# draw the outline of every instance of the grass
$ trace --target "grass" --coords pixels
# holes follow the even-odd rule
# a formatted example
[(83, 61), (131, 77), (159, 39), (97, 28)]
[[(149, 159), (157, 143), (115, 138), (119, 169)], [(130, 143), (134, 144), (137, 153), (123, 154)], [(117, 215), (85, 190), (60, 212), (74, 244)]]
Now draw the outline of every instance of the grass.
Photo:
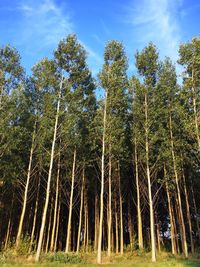
[[(78, 256), (74, 254), (65, 255), (63, 252), (59, 252), (55, 254), (48, 254), (42, 257), (40, 263), (34, 263), (34, 256), (27, 257), (23, 256), (6, 255), (0, 254), (0, 266), (3, 267), (68, 267), (97, 267), (96, 260), (96, 255), (93, 253), (87, 254), (83, 254)], [(200, 259), (196, 258), (183, 259), (182, 257), (174, 257), (170, 254), (164, 253), (159, 254), (156, 263), (151, 263), (151, 256), (148, 252), (147, 254), (135, 252), (133, 253), (127, 253), (123, 256), (113, 256), (109, 259), (105, 253), (102, 258), (102, 262), (101, 266), (114, 267), (151, 267), (155, 266), (162, 267), (200, 267)]]

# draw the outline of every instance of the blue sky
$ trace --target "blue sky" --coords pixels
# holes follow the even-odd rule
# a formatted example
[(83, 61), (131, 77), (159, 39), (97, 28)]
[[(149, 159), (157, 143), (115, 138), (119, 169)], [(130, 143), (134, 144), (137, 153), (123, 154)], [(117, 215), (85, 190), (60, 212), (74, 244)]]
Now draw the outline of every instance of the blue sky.
[(200, 32), (200, 0), (98, 0), (4, 0), (0, 0), (0, 46), (9, 43), (17, 48), (21, 55), (23, 65), (29, 74), (32, 66), (39, 60), (45, 56), (51, 57), (53, 51), (56, 47), (60, 39), (64, 38), (68, 33), (76, 33), (79, 40), (86, 49), (88, 53), (88, 63), (95, 76), (100, 69), (103, 62), (103, 53), (106, 41), (116, 39), (123, 42), (126, 49), (129, 60), (129, 74), (135, 73), (134, 62), (134, 55), (137, 49), (141, 50), (149, 41), (153, 41), (157, 46), (159, 50), (161, 58), (165, 56), (170, 56), (174, 62), (178, 57), (177, 49), (180, 43), (189, 41), (193, 36), (199, 36)]

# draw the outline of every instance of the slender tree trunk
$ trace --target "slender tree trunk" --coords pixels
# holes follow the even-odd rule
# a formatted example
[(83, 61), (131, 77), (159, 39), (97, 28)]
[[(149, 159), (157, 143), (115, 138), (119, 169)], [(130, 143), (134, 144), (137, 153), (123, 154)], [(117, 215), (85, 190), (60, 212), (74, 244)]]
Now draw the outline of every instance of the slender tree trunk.
[(111, 182), (112, 168), (111, 151), (111, 144), (109, 147), (109, 167), (108, 184), (108, 248), (107, 253), (109, 258), (111, 255), (111, 237), (112, 221), (112, 202), (111, 204), (112, 196), (112, 189)]
[(59, 115), (60, 105), (61, 95), (62, 89), (63, 77), (61, 78), (59, 94), (58, 98), (56, 115), (55, 119), (54, 132), (52, 144), (51, 153), (50, 163), (48, 175), (47, 185), (46, 192), (46, 196), (44, 208), (42, 217), (42, 221), (40, 230), (38, 243), (36, 255), (35, 260), (38, 263), (41, 251), (41, 250), (43, 238), (45, 225), (46, 223), (46, 218), (49, 201), (50, 192), (50, 188), (52, 175), (52, 170), (54, 158), (55, 142), (56, 144), (57, 128)]
[(30, 244), (29, 249), (29, 253), (31, 253), (32, 248), (34, 240), (34, 237), (36, 224), (38, 209), (39, 196), (40, 184), (40, 178), (41, 180), (40, 175), (41, 175), (39, 172), (39, 178), (37, 192), (35, 207), (34, 214), (32, 229), (31, 233)]
[[(172, 213), (172, 216), (174, 228), (175, 237), (176, 245), (176, 249), (178, 256), (180, 254), (180, 250), (179, 237), (177, 229), (177, 226), (175, 218), (175, 213), (174, 208), (171, 209)], [(172, 206), (173, 208), (173, 205)]]
[(74, 187), (75, 175), (76, 158), (76, 148), (74, 151), (73, 165), (72, 170), (72, 180), (71, 187), (70, 200), (69, 211), (68, 220), (67, 231), (67, 235), (66, 244), (65, 253), (68, 253), (69, 251), (70, 238), (71, 232), (71, 222), (72, 216), (73, 200)]
[(185, 175), (183, 171), (183, 183), (185, 196), (186, 202), (186, 204), (187, 218), (189, 226), (190, 239), (191, 247), (191, 253), (194, 254), (194, 243), (192, 233), (193, 232), (192, 229), (192, 225), (191, 218), (190, 209), (188, 197), (187, 186), (186, 187)]
[(145, 143), (146, 165), (146, 169), (148, 185), (149, 206), (150, 208), (150, 225), (151, 239), (152, 257), (152, 262), (155, 262), (156, 260), (156, 250), (155, 235), (154, 216), (153, 201), (152, 197), (151, 180), (150, 176), (149, 159), (149, 135), (148, 116), (148, 108), (147, 95), (145, 92), (145, 140), (146, 138)]
[(53, 204), (53, 197), (52, 199), (51, 202), (52, 200), (51, 206), (49, 218), (49, 222), (47, 231), (47, 235), (46, 244), (45, 252), (46, 254), (49, 250), (49, 245), (50, 237), (52, 222), (52, 218)]
[(198, 237), (200, 240), (200, 230), (198, 218), (197, 213), (197, 209), (194, 193), (192, 179), (191, 181), (191, 187), (192, 197), (194, 208), (196, 220), (197, 231), (198, 233)]
[(131, 218), (131, 213), (130, 202), (130, 198), (129, 196), (128, 203), (128, 224), (129, 236), (131, 251), (133, 250), (133, 244), (134, 246), (133, 241), (133, 226)]
[(85, 168), (83, 168), (82, 180), (81, 195), (80, 211), (79, 214), (79, 225), (78, 229), (77, 244), (76, 252), (79, 253), (80, 247), (80, 238), (81, 234), (82, 222), (83, 204), (84, 189), (85, 181)]
[(89, 226), (88, 211), (88, 204), (87, 202), (86, 209), (86, 247), (85, 251), (88, 252), (89, 248)]
[(115, 224), (116, 238), (116, 254), (120, 253), (119, 252), (119, 240), (118, 225), (118, 212), (116, 198), (115, 196)]
[(182, 209), (182, 203), (181, 199), (179, 183), (178, 178), (178, 174), (177, 170), (175, 154), (174, 149), (173, 133), (172, 128), (172, 120), (171, 115), (170, 113), (169, 119), (170, 133), (171, 151), (173, 163), (173, 167), (174, 171), (176, 186), (177, 190), (178, 204), (181, 225), (180, 225), (182, 233), (183, 243), (183, 251), (186, 258), (188, 258), (188, 250), (187, 246), (186, 233), (184, 221)]
[(96, 190), (95, 201), (95, 231), (94, 246), (94, 251), (98, 250), (97, 249), (98, 242), (99, 226), (99, 210), (98, 195)]
[(11, 226), (12, 212), (12, 206), (13, 206), (12, 204), (9, 218), (8, 226), (7, 227), (6, 238), (5, 236), (4, 250), (6, 250), (8, 246), (10, 236), (11, 232)]
[(103, 130), (102, 147), (102, 151), (101, 168), (101, 187), (100, 204), (100, 213), (99, 230), (98, 242), (97, 255), (97, 263), (100, 264), (101, 262), (101, 257), (102, 239), (102, 234), (103, 218), (104, 200), (104, 168), (105, 162), (104, 164), (105, 158), (105, 142), (106, 124), (107, 104), (107, 93), (106, 91), (105, 102), (104, 112), (103, 125)]
[(57, 218), (58, 214), (57, 216), (58, 202), (59, 188), (59, 184), (60, 168), (60, 155), (59, 153), (58, 166), (56, 180), (56, 191), (55, 202), (54, 209), (53, 222), (51, 238), (50, 250), (52, 253), (54, 249), (55, 239), (55, 233)]
[(135, 145), (135, 168), (136, 182), (137, 198), (137, 204), (138, 226), (138, 243), (139, 249), (143, 249), (143, 241), (142, 224), (141, 207), (140, 200), (140, 193), (139, 182), (138, 167), (138, 163), (137, 146), (137, 142), (136, 138), (134, 139)]
[[(172, 212), (173, 207), (172, 207), (170, 194), (169, 191), (167, 179), (166, 180), (166, 190), (168, 202), (169, 215), (170, 219), (170, 224), (171, 236), (171, 240), (172, 254), (175, 255), (177, 254), (176, 249), (175, 235), (174, 224)], [(166, 178), (166, 169), (164, 165), (164, 174)]]
[(123, 235), (123, 217), (122, 202), (121, 186), (120, 170), (120, 165), (118, 160), (118, 181), (119, 197), (120, 217), (120, 254), (123, 255), (124, 240)]
[(21, 238), (22, 230), (24, 219), (25, 214), (26, 210), (28, 194), (28, 189), (29, 187), (31, 174), (32, 162), (33, 155), (35, 143), (36, 131), (36, 121), (35, 121), (32, 138), (31, 150), (30, 151), (29, 162), (27, 176), (26, 184), (23, 199), (23, 203), (22, 210), (20, 218), (16, 240), (16, 250), (19, 246), (20, 240)]
[(160, 253), (161, 252), (160, 239), (160, 225), (158, 220), (157, 211), (155, 215), (156, 221), (156, 226), (157, 238), (157, 242), (158, 252)]
[(60, 218), (60, 214), (61, 204), (61, 200), (59, 196), (58, 212), (57, 219), (56, 230), (55, 237), (54, 248), (54, 252), (56, 252), (57, 248), (58, 234), (59, 230)]
[(194, 86), (193, 87), (194, 81), (194, 70), (192, 67), (192, 91), (193, 95), (192, 100), (193, 104), (194, 120), (195, 130), (197, 143), (198, 145), (198, 149), (200, 153), (200, 142), (199, 127), (199, 120), (197, 110), (197, 106), (196, 102), (197, 102), (196, 98), (196, 94)]

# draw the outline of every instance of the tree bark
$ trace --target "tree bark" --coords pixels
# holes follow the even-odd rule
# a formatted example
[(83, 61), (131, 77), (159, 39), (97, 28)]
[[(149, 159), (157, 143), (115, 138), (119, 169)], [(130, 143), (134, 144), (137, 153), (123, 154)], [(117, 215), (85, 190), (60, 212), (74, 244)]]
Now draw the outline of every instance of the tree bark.
[(31, 149), (30, 151), (29, 162), (27, 176), (26, 184), (24, 193), (23, 202), (22, 212), (21, 213), (19, 225), (16, 240), (16, 250), (19, 247), (21, 236), (24, 219), (25, 214), (26, 210), (28, 194), (28, 192), (30, 181), (31, 174), (32, 162), (33, 155), (35, 143), (36, 131), (36, 121), (35, 121), (32, 138)]
[(120, 165), (118, 160), (118, 181), (119, 197), (120, 217), (120, 254), (123, 255), (124, 242), (123, 231), (123, 214), (122, 201), (121, 186), (120, 168)]
[(137, 141), (135, 137), (134, 141), (135, 145), (135, 168), (136, 182), (137, 198), (137, 204), (138, 226), (138, 243), (139, 249), (143, 249), (143, 241), (142, 224), (141, 207), (140, 200), (140, 193), (139, 182), (138, 167), (138, 163), (137, 146)]
[(100, 264), (101, 262), (101, 257), (102, 239), (102, 234), (103, 218), (104, 200), (104, 175), (105, 175), (104, 171), (105, 163), (104, 164), (105, 158), (105, 142), (106, 124), (107, 104), (107, 93), (106, 91), (105, 102), (104, 112), (103, 121), (103, 130), (102, 147), (102, 151), (101, 168), (101, 186), (100, 203), (100, 212), (99, 229), (98, 243), (97, 254), (97, 263)]
[(153, 202), (152, 197), (150, 172), (149, 163), (149, 135), (148, 116), (148, 106), (147, 97), (147, 93), (145, 93), (145, 133), (145, 142), (146, 166), (146, 170), (148, 185), (149, 206), (150, 208), (150, 224), (151, 240), (152, 258), (152, 262), (155, 262), (156, 260), (156, 252), (155, 235), (154, 216)]
[(111, 255), (111, 237), (112, 221), (112, 202), (111, 204), (112, 196), (112, 187), (111, 182), (112, 168), (111, 151), (111, 144), (109, 147), (109, 167), (108, 184), (108, 246), (107, 253), (109, 258)]
[(52, 170), (54, 158), (55, 142), (56, 144), (57, 130), (58, 122), (60, 107), (61, 96), (63, 80), (63, 76), (61, 79), (57, 105), (56, 115), (55, 119), (54, 132), (52, 144), (51, 153), (50, 163), (48, 175), (47, 185), (46, 192), (46, 196), (44, 208), (42, 217), (42, 221), (40, 230), (38, 244), (35, 260), (38, 263), (41, 251), (41, 250), (43, 238), (45, 225), (46, 223), (46, 218), (49, 201), (50, 192), (50, 188), (52, 175)]
[(29, 253), (31, 253), (32, 248), (34, 240), (34, 237), (36, 224), (38, 209), (39, 196), (40, 184), (40, 178), (41, 180), (40, 175), (41, 175), (39, 172), (39, 178), (37, 192), (35, 207), (34, 214), (32, 229), (31, 234), (30, 244), (29, 249)]
[(119, 252), (119, 240), (118, 225), (118, 212), (116, 198), (115, 196), (115, 228), (116, 242), (116, 254), (120, 253)]
[(173, 131), (172, 130), (172, 121), (171, 114), (170, 112), (169, 121), (170, 135), (171, 151), (173, 163), (173, 166), (175, 178), (177, 192), (178, 202), (178, 206), (180, 217), (180, 221), (181, 225), (180, 226), (182, 231), (183, 247), (183, 251), (186, 258), (188, 258), (188, 250), (186, 237), (186, 233), (184, 221), (182, 207), (182, 203), (181, 199), (179, 183), (178, 179), (178, 175), (176, 163), (176, 159), (174, 149)]
[[(165, 183), (166, 185), (166, 190), (168, 202), (168, 206), (170, 221), (171, 238), (171, 242), (172, 252), (173, 255), (176, 255), (177, 253), (176, 249), (175, 234), (174, 224), (172, 211), (173, 207), (172, 206), (171, 199), (169, 191), (169, 189), (167, 180), (167, 178)], [(164, 173), (166, 179), (166, 169), (164, 165)]]
[(83, 168), (82, 180), (81, 195), (80, 209), (79, 214), (79, 225), (78, 229), (77, 244), (76, 253), (79, 253), (80, 247), (80, 238), (81, 234), (82, 222), (83, 204), (84, 189), (85, 181), (85, 168)]
[(75, 174), (76, 158), (76, 148), (74, 151), (73, 163), (72, 172), (72, 178), (71, 189), (70, 198), (69, 213), (68, 218), (67, 233), (66, 244), (65, 253), (68, 253), (69, 251), (70, 238), (71, 232), (71, 222), (72, 216), (73, 200), (74, 186), (75, 178)]
[(192, 232), (192, 227), (191, 216), (189, 203), (188, 196), (187, 188), (185, 179), (185, 175), (183, 171), (183, 183), (185, 196), (186, 202), (187, 219), (188, 220), (189, 228), (190, 239), (191, 247), (191, 253), (194, 254), (194, 243), (192, 234), (193, 230)]
[(55, 238), (55, 233), (57, 218), (58, 201), (59, 189), (59, 184), (60, 168), (60, 152), (59, 154), (58, 165), (56, 180), (56, 191), (55, 202), (54, 209), (53, 222), (51, 238), (50, 251), (53, 252), (54, 248), (55, 239), (54, 236)]

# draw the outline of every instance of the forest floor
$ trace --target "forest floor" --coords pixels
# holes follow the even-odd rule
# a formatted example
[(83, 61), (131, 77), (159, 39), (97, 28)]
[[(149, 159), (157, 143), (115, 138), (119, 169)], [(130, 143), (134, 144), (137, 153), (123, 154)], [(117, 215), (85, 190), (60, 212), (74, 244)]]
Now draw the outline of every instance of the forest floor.
[[(200, 259), (198, 254), (196, 257), (190, 257), (187, 260), (182, 257), (175, 257), (167, 253), (162, 253), (158, 255), (156, 264), (151, 262), (151, 255), (148, 253), (141, 253), (143, 254), (135, 253), (125, 253), (124, 256), (113, 256), (109, 259), (105, 254), (102, 258), (102, 263), (100, 266), (115, 267), (151, 267), (155, 266), (162, 267), (200, 267)], [(0, 267), (68, 267), (95, 267), (99, 266), (96, 262), (95, 254), (91, 253), (83, 254), (80, 256), (73, 255), (66, 258), (63, 253), (59, 253), (56, 257), (51, 255), (43, 257), (42, 258), (40, 263), (34, 263), (34, 257), (32, 256), (27, 257), (23, 256), (14, 256), (6, 258), (0, 253)]]

